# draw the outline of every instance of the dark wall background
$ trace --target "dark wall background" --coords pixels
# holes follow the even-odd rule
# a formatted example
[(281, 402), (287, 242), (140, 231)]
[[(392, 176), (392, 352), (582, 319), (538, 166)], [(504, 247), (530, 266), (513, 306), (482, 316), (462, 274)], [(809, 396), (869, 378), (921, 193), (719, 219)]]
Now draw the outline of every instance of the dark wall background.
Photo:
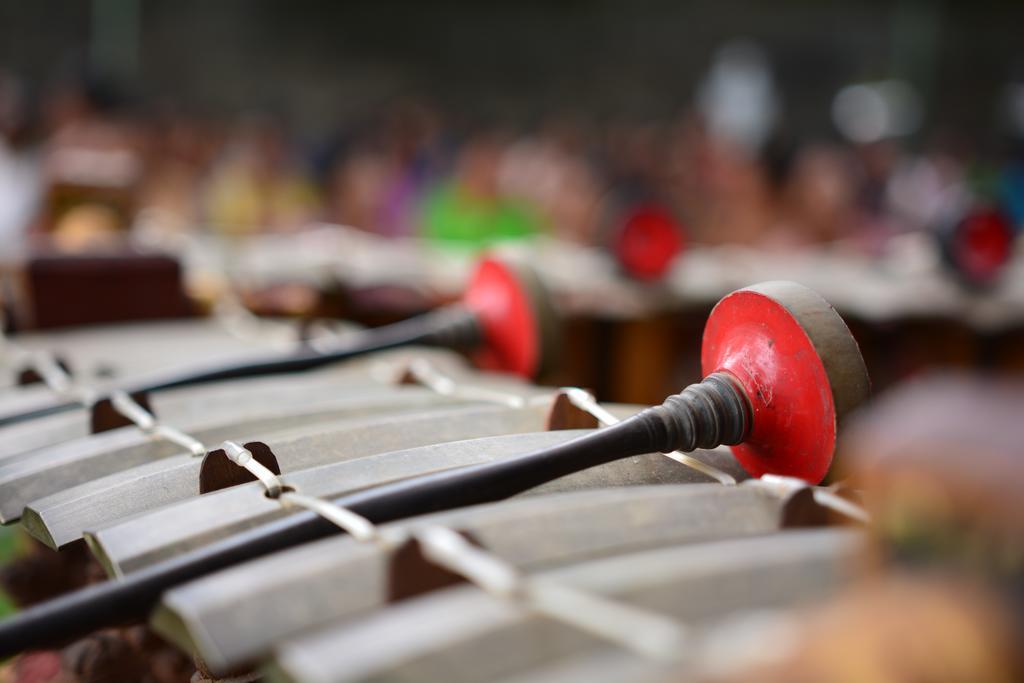
[(259, 107), (283, 112), (312, 134), (371, 111), (382, 101), (406, 94), (426, 95), (441, 104), (473, 114), (501, 115), (518, 121), (553, 108), (602, 115), (661, 116), (689, 103), (716, 47), (734, 37), (754, 38), (765, 50), (773, 63), (790, 126), (804, 134), (829, 135), (829, 104), (839, 86), (854, 80), (902, 77), (916, 84), (926, 99), (930, 132), (952, 127), (983, 138), (997, 128), (997, 103), (1008, 78), (1024, 78), (1024, 2), (895, 2), (719, 0), (617, 2), (580, 0), (472, 2), (406, 2), (391, 0), (364, 3), (255, 0), (0, 0), (0, 64), (23, 74), (39, 87), (73, 65), (87, 64), (126, 83), (146, 102), (174, 102), (216, 113)]

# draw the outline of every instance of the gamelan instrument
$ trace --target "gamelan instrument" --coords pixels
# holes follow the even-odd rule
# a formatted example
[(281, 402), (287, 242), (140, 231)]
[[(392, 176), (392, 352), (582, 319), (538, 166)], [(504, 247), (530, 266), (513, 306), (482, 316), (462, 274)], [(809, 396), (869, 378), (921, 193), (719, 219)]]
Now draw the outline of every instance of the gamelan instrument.
[[(182, 433), (203, 445), (203, 456), (171, 451), (153, 452), (131, 427), (80, 438), (0, 460), (0, 483), (18, 503), (6, 512), (55, 549), (84, 540), (112, 578), (41, 602), (0, 623), (0, 655), (56, 646), (99, 630), (145, 620), (172, 642), (199, 655), (199, 676), (227, 676), (273, 657), (268, 673), (283, 681), (353, 680), (400, 674), (413, 661), (428, 679), (454, 650), (474, 658), (481, 678), (509, 678), (530, 655), (537, 634), (552, 639), (537, 667), (551, 666), (597, 637), (658, 661), (679, 662), (680, 643), (690, 641), (679, 621), (698, 624), (730, 606), (782, 605), (823, 594), (842, 580), (861, 536), (853, 530), (782, 531), (783, 527), (820, 525), (835, 515), (865, 520), (856, 502), (818, 484), (829, 472), (841, 422), (869, 393), (868, 375), (856, 343), (839, 315), (817, 294), (792, 282), (770, 282), (735, 291), (716, 305), (705, 326), (701, 356), (704, 379), (656, 406), (600, 405), (582, 389), (545, 389), (506, 376), (470, 370), (447, 351), (418, 349), (417, 345), (473, 347), (483, 365), (527, 375), (541, 367), (550, 339), (544, 295), (531, 278), (490, 259), (479, 268), (463, 303), (396, 326), (360, 333), (331, 349), (176, 374), (140, 389), (186, 391), (189, 401), (211, 401), (210, 416), (198, 414)], [(239, 379), (301, 369), (296, 391), (271, 378)], [(121, 397), (121, 407), (140, 428), (154, 415)], [(46, 489), (63, 461), (72, 474)], [(488, 656), (498, 640), (508, 644), (507, 657)], [(357, 356), (364, 359), (318, 370), (314, 368)], [(35, 461), (50, 463), (31, 476)], [(625, 672), (628, 661), (607, 670)]]

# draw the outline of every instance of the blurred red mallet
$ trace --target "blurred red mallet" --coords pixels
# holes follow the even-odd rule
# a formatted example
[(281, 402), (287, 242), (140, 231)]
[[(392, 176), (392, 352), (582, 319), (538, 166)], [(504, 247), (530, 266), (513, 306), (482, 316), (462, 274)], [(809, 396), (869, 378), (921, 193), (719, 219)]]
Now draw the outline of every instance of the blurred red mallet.
[(655, 281), (663, 277), (678, 254), (682, 252), (686, 245), (683, 227), (670, 212), (658, 204), (646, 203), (633, 208), (626, 213), (622, 228), (616, 236), (613, 251), (623, 270), (633, 278), (643, 281)]
[(976, 207), (971, 209), (948, 228), (940, 232), (941, 247), (945, 262), (970, 286), (981, 287), (992, 286), (1012, 256), (1015, 232), (1010, 220), (1000, 209), (992, 207)]

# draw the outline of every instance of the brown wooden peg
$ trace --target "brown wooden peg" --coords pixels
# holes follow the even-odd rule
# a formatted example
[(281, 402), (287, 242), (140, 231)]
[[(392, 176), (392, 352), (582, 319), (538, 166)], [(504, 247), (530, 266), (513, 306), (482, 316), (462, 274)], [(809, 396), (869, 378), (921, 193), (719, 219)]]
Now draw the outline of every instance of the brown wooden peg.
[[(24, 386), (43, 382), (43, 378), (34, 367), (29, 366), (22, 369), (17, 376), (17, 385)], [(72, 374), (70, 367), (63, 358), (55, 356), (54, 360), (60, 368), (64, 370), (68, 375)]]
[[(200, 494), (203, 494), (258, 480), (251, 472), (231, 461), (223, 449), (217, 449), (207, 453), (202, 462), (200, 473)], [(266, 444), (259, 442), (247, 442), (243, 446), (252, 453), (253, 458), (275, 474), (280, 475), (281, 471), (277, 458)]]
[[(109, 397), (99, 400), (91, 406), (90, 414), (90, 428), (92, 435), (107, 431), (133, 425), (132, 420), (117, 410)], [(153, 413), (147, 392), (141, 391), (130, 395), (133, 400), (151, 414)]]
[(580, 408), (571, 401), (567, 391), (563, 389), (556, 394), (546, 419), (546, 427), (547, 431), (582, 429), (593, 429), (599, 427), (599, 421), (595, 416)]
[[(419, 541), (413, 535), (392, 552), (388, 569), (388, 584), (387, 601), (391, 603), (432, 591), (466, 582), (465, 578), (427, 559), (424, 555)], [(472, 544), (482, 547), (480, 543), (469, 533), (461, 530), (455, 530)]]

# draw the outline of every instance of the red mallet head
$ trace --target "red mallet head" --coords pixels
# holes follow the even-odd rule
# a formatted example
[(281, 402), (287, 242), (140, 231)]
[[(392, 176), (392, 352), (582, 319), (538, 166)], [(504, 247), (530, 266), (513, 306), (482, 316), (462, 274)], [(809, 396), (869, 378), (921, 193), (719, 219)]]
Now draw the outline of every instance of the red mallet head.
[(533, 378), (550, 365), (559, 345), (559, 329), (549, 296), (537, 275), (527, 266), (486, 256), (479, 262), (463, 298), (463, 304), (476, 314), (482, 330), (484, 343), (477, 353), (477, 361), (481, 366)]
[(672, 215), (663, 208), (655, 204), (644, 204), (628, 212), (622, 230), (618, 233), (614, 247), (614, 252), (620, 264), (625, 272), (638, 280), (649, 281), (657, 280), (663, 277), (675, 258), (685, 247), (683, 229)]
[(984, 207), (971, 210), (942, 235), (942, 248), (944, 258), (967, 284), (979, 287), (992, 285), (1012, 256), (1014, 229), (1010, 221), (1003, 212), (995, 208)]
[(871, 386), (861, 353), (847, 326), (833, 308), (815, 292), (794, 282), (767, 282), (737, 291), (718, 302), (708, 319), (703, 336), (702, 367), (704, 375), (723, 371), (737, 380), (749, 401), (751, 420), (750, 431), (743, 443), (731, 447), (743, 467), (754, 476), (770, 473), (796, 477), (818, 484), (829, 470), (835, 448), (838, 422), (868, 397)]

